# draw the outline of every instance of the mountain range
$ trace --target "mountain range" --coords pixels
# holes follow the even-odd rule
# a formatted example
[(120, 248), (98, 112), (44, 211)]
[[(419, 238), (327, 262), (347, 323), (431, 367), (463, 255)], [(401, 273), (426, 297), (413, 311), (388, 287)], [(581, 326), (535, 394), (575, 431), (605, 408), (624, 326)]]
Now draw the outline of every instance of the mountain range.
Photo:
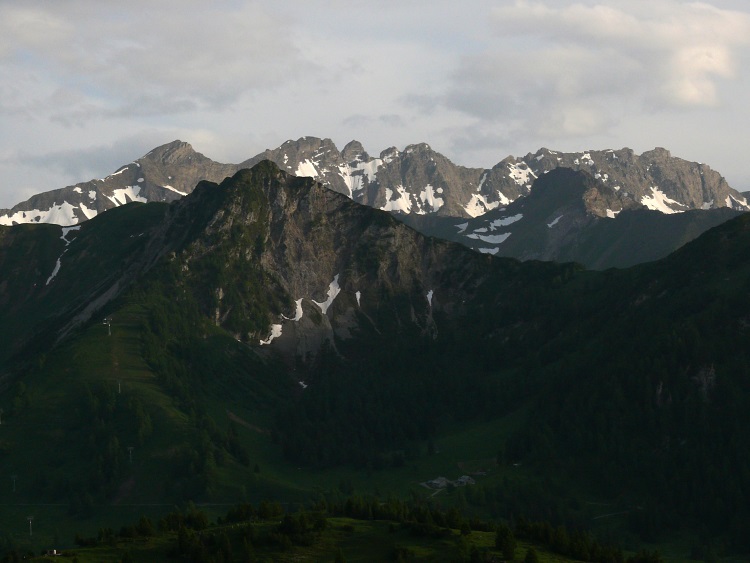
[[(674, 531), (697, 530), (746, 550), (748, 475), (736, 468), (749, 466), (747, 361), (750, 224), (747, 213), (722, 223), (662, 260), (623, 270), (587, 271), (580, 266), (494, 257), (418, 233), (383, 211), (361, 205), (309, 178), (290, 175), (268, 160), (217, 183), (205, 181), (173, 203), (128, 203), (74, 227), (37, 224), (0, 227), (0, 304), (2, 437), (0, 452), (5, 468), (35, 467), (35, 474), (19, 488), (22, 502), (68, 503), (72, 515), (127, 502), (169, 503), (187, 499), (222, 503), (242, 490), (258, 499), (272, 490), (297, 498), (346, 466), (373, 472), (445, 471), (433, 447), (468, 426), (473, 445), (454, 461), (464, 468), (470, 459), (496, 471), (479, 490), (497, 508), (581, 518), (589, 495), (617, 505), (627, 517), (620, 528), (649, 541)], [(288, 477), (253, 477), (250, 460), (256, 460)], [(545, 177), (575, 184), (580, 172), (556, 169)], [(50, 439), (58, 445), (52, 460), (43, 456)], [(137, 463), (129, 462), (126, 444), (137, 448)], [(574, 503), (563, 500), (573, 491), (584, 491)], [(313, 470), (303, 477), (296, 466)]]
[[(267, 160), (250, 169), (244, 169), (219, 184), (201, 181), (188, 199), (142, 208), (128, 205), (78, 226), (24, 225), (5, 229), (0, 265), (5, 273), (0, 297), (6, 354), (17, 351), (39, 328), (24, 329), (27, 324), (38, 327), (40, 315), (53, 330), (56, 342), (117, 297), (167, 255), (180, 280), (172, 280), (194, 296), (195, 305), (217, 325), (231, 332), (239, 341), (285, 346), (287, 333), (295, 334), (289, 347), (291, 360), (315, 351), (325, 342), (346, 341), (353, 330), (380, 334), (392, 327), (417, 326), (421, 332), (433, 331), (433, 311), (461, 311), (468, 294), (454, 287), (438, 288), (440, 280), (451, 276), (443, 270), (461, 271), (462, 285), (473, 284), (471, 272), (493, 266), (461, 246), (423, 236), (384, 213), (358, 204), (309, 178), (287, 175)], [(396, 308), (391, 299), (405, 300)]]
[[(238, 164), (219, 164), (194, 151), (189, 144), (177, 141), (157, 148), (106, 177), (38, 195), (7, 210), (0, 210), (0, 224), (53, 223), (65, 226), (77, 225), (101, 212), (131, 201), (172, 201), (189, 193), (200, 180), (218, 182), (267, 158), (289, 173), (313, 178), (357, 202), (386, 211), (424, 233), (460, 242), (478, 251), (523, 259), (574, 260), (593, 268), (622, 267), (659, 258), (738, 212), (750, 210), (745, 196), (730, 187), (722, 176), (705, 165), (676, 158), (663, 148), (637, 155), (630, 149), (565, 153), (542, 149), (521, 158), (507, 157), (490, 169), (468, 168), (456, 165), (424, 143), (407, 146), (402, 152), (394, 147), (382, 151), (378, 157), (370, 156), (358, 141), (349, 142), (340, 152), (330, 139), (304, 137), (264, 152)], [(548, 173), (560, 169), (577, 171), (576, 180), (556, 174), (547, 178)], [(528, 199), (539, 179), (543, 195)], [(577, 182), (577, 188), (564, 187)], [(626, 218), (617, 220), (623, 210)]]
[(475, 218), (463, 219), (441, 216), (399, 216), (401, 220), (425, 234), (458, 242), (481, 253), (527, 260), (542, 260), (560, 262), (574, 261), (594, 269), (621, 268), (662, 258), (712, 227), (738, 215), (743, 212), (727, 207), (705, 210), (693, 209), (678, 213), (665, 213), (632, 204), (612, 217), (611, 208), (620, 205), (617, 192), (586, 172), (562, 167), (553, 170), (536, 180), (530, 194)]

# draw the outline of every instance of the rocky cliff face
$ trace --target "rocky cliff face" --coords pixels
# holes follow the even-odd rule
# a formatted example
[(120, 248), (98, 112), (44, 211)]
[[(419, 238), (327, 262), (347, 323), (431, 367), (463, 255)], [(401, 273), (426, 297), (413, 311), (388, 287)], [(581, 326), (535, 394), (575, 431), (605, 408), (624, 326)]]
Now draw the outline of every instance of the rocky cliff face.
[(587, 171), (596, 179), (618, 192), (622, 201), (627, 200), (667, 214), (683, 212), (692, 209), (713, 209), (723, 207), (742, 210), (750, 209), (744, 196), (730, 187), (722, 176), (707, 165), (688, 161), (674, 157), (666, 149), (658, 148), (637, 156), (632, 150), (625, 148), (620, 150), (592, 151), (572, 154), (560, 153), (541, 148), (535, 155), (528, 154), (522, 160), (528, 163), (537, 176), (555, 168), (562, 167)]
[[(216, 186), (204, 183), (170, 213), (175, 218), (189, 208), (201, 208), (206, 218), (200, 236), (174, 255), (175, 269), (182, 273), (184, 287), (194, 292), (207, 315), (242, 341), (282, 349), (287, 357), (304, 358), (313, 353), (325, 342), (345, 342), (355, 335), (403, 331), (429, 335), (437, 331), (436, 316), (458, 314), (468, 292), (447, 282), (456, 275), (466, 284), (479, 281), (487, 262), (459, 245), (427, 238), (392, 218), (389, 214), (352, 203), (348, 197), (330, 190), (314, 180), (288, 175), (266, 160)], [(255, 285), (264, 287), (267, 297), (259, 300)]]
[(750, 209), (744, 196), (731, 188), (722, 176), (705, 165), (676, 158), (663, 148), (637, 155), (629, 149), (564, 153), (543, 149), (520, 158), (509, 156), (490, 169), (467, 168), (458, 166), (423, 143), (407, 146), (402, 152), (394, 147), (384, 150), (377, 158), (370, 156), (357, 141), (350, 142), (341, 153), (330, 140), (306, 137), (296, 141), (287, 141), (280, 147), (249, 160), (243, 166), (267, 157), (291, 174), (311, 176), (360, 203), (403, 215), (432, 215), (458, 217), (475, 217), (508, 204), (530, 193), (536, 179), (557, 168), (568, 168), (589, 173), (597, 181), (615, 192), (619, 203), (606, 207), (591, 205), (591, 212), (603, 217), (606, 213), (641, 206), (667, 214), (679, 213), (692, 209), (713, 209), (723, 207), (741, 210)]
[(357, 202), (386, 211), (409, 214), (434, 214), (464, 216), (462, 201), (471, 199), (469, 192), (477, 187), (482, 171), (457, 166), (425, 144), (409, 145), (402, 152), (394, 147), (382, 151), (378, 157), (371, 157), (358, 141), (352, 141), (340, 152), (330, 139), (320, 139), (313, 137), (304, 137), (296, 141), (287, 141), (275, 150), (268, 150), (244, 162), (240, 166), (249, 167), (263, 159), (272, 160), (283, 170), (295, 175), (315, 178), (335, 191), (346, 195)]
[(673, 157), (663, 148), (637, 155), (629, 149), (564, 153), (543, 149), (520, 158), (509, 156), (490, 169), (468, 168), (456, 165), (424, 143), (407, 146), (402, 152), (393, 146), (373, 158), (358, 141), (352, 141), (340, 151), (330, 139), (304, 137), (295, 141), (290, 140), (236, 165), (217, 163), (194, 151), (188, 144), (177, 141), (158, 148), (105, 178), (38, 195), (10, 210), (0, 210), (0, 224), (47, 222), (65, 225), (76, 224), (106, 209), (132, 201), (171, 201), (191, 191), (200, 179), (218, 182), (242, 168), (249, 168), (264, 159), (271, 160), (287, 173), (313, 178), (359, 203), (404, 216), (476, 217), (505, 206), (530, 193), (536, 179), (554, 169), (563, 167), (588, 172), (598, 182), (616, 192), (619, 204), (609, 207), (591, 205), (591, 212), (603, 217), (606, 212), (640, 205), (669, 215), (693, 209), (712, 209), (724, 207), (740, 210), (750, 209), (744, 196), (730, 187), (722, 176), (705, 165)]

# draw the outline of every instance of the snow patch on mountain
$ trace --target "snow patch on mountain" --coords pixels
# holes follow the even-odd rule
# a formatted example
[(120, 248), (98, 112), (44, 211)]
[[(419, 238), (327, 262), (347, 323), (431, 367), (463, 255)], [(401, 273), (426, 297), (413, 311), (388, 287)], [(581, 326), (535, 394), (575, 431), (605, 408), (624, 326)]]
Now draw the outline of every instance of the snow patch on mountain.
[(316, 167), (316, 163), (309, 159), (306, 159), (298, 164), (298, 167), (295, 173), (296, 176), (303, 176), (315, 178), (318, 178), (319, 174)]
[(500, 204), (504, 206), (507, 205), (512, 202), (506, 195), (498, 190), (496, 193), (497, 193), (498, 200)]
[(410, 194), (408, 193), (403, 185), (398, 185), (396, 188), (399, 195), (397, 199), (393, 200), (391, 199), (393, 195), (393, 191), (387, 188), (385, 189), (386, 195), (386, 204), (379, 209), (387, 211), (399, 211), (405, 213), (409, 213), (412, 207), (412, 202), (410, 198)]
[(53, 270), (53, 271), (47, 280), (45, 285), (49, 285), (51, 281), (55, 278), (59, 271), (61, 267), (61, 258), (57, 258), (56, 264)]
[(503, 226), (507, 226), (512, 224), (522, 219), (524, 214), (518, 214), (516, 215), (505, 218), (500, 218), (493, 221), (489, 224), (490, 229), (493, 230), (496, 228)]
[[(746, 198), (738, 199), (731, 195), (726, 198), (726, 207), (737, 209), (741, 209), (748, 210), (748, 204)], [(736, 205), (732, 204), (733, 201)]]
[(479, 184), (477, 188), (477, 191), (480, 192), (487, 178), (488, 173), (486, 172), (484, 172), (481, 177), (480, 180)]
[(63, 227), (62, 230), (62, 234), (60, 238), (65, 242), (66, 247), (72, 242), (67, 239), (68, 232), (69, 233), (75, 231), (79, 231), (81, 227), (80, 225), (76, 225), (78, 226), (68, 227)]
[(77, 207), (67, 202), (60, 205), (54, 205), (46, 210), (41, 210), (35, 209), (27, 211), (19, 211), (15, 213), (0, 216), (0, 225), (11, 226), (14, 224), (31, 223), (51, 223), (66, 226), (72, 225), (78, 223), (78, 219), (75, 216), (74, 211)]
[(116, 176), (128, 170), (129, 166), (130, 165), (128, 165), (113, 173), (107, 176), (107, 178)]
[(375, 180), (378, 169), (382, 164), (384, 160), (377, 158), (367, 162), (358, 162), (354, 167), (348, 164), (338, 165), (339, 174), (343, 180), (349, 191), (349, 197), (352, 197), (354, 193), (364, 188), (364, 180), (366, 177), (369, 184)]
[(499, 248), (479, 248), (478, 250), (480, 253), (487, 254), (495, 255), (499, 252)]
[(533, 181), (537, 176), (528, 166), (525, 162), (521, 161), (520, 163), (508, 163), (509, 171), (508, 176), (520, 186), (530, 186)]
[(564, 215), (561, 215), (556, 218), (550, 223), (547, 224), (548, 228), (552, 228), (553, 227), (562, 219)]
[(163, 188), (171, 191), (183, 196), (187, 195), (187, 193), (179, 190), (170, 185), (164, 185)]
[(477, 234), (476, 232), (466, 236), (468, 236), (468, 238), (481, 240), (483, 242), (493, 244), (499, 244), (503, 242), (508, 239), (511, 233), (504, 233), (496, 235), (487, 235)]
[(684, 210), (675, 209), (669, 205), (675, 205), (685, 207), (684, 205), (668, 197), (656, 186), (650, 187), (651, 192), (651, 196), (643, 196), (641, 203), (649, 209), (662, 212), (662, 213), (667, 214), (681, 213)]
[(471, 199), (464, 208), (467, 214), (473, 218), (483, 214), (490, 210), (494, 209), (499, 206), (501, 202), (488, 202), (484, 196), (480, 194), (472, 194)]
[(282, 313), (282, 317), (286, 320), (290, 320), (296, 322), (302, 319), (303, 314), (302, 303), (303, 298), (300, 298), (295, 301), (296, 306), (295, 315), (293, 318), (286, 317)]
[(333, 281), (329, 285), (327, 293), (328, 297), (325, 302), (318, 302), (313, 300), (313, 302), (320, 307), (321, 311), (324, 315), (327, 314), (327, 310), (331, 305), (338, 294), (340, 293), (341, 289), (338, 282), (339, 274), (335, 274)]
[(80, 230), (80, 225), (72, 227), (63, 227), (61, 231), (61, 238), (65, 243), (65, 248), (60, 256), (57, 260), (54, 268), (51, 274), (47, 280), (45, 285), (49, 285), (52, 280), (56, 277), (59, 272), (61, 268), (61, 260), (63, 256), (68, 249), (68, 247), (72, 241), (67, 239), (67, 235), (71, 232)]
[(139, 195), (141, 190), (140, 186), (130, 186), (120, 189), (115, 189), (112, 196), (106, 196), (117, 206), (124, 205), (130, 202), (147, 202), (146, 198)]
[(97, 215), (98, 211), (94, 209), (90, 209), (86, 207), (83, 203), (79, 203), (79, 207), (81, 211), (86, 218), (87, 219), (91, 219)]
[(420, 209), (418, 213), (423, 215), (427, 212), (435, 213), (444, 205), (445, 201), (443, 198), (437, 197), (434, 188), (429, 184), (427, 184), (420, 194), (419, 197), (422, 203), (427, 205), (431, 208), (426, 211), (424, 209)]
[(264, 340), (262, 339), (259, 341), (261, 345), (269, 345), (276, 338), (280, 337), (282, 334), (282, 324), (271, 324), (271, 333), (268, 338)]

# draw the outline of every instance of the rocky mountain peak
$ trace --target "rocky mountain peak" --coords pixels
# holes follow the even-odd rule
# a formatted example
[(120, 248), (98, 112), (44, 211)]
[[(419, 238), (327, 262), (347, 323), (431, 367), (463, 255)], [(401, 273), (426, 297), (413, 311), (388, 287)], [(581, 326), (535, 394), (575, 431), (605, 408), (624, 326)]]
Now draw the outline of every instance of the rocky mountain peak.
[(278, 150), (285, 150), (289, 155), (289, 151), (307, 156), (309, 156), (315, 153), (328, 150), (337, 150), (333, 141), (329, 138), (321, 138), (310, 136), (305, 136), (295, 140), (288, 140), (284, 142)]
[[(555, 168), (541, 175), (534, 183), (533, 190), (523, 200), (517, 200), (517, 205), (523, 203), (526, 214), (539, 215), (538, 210), (545, 209), (544, 214), (569, 214), (574, 209), (578, 208), (580, 213), (612, 218), (625, 207), (643, 207), (637, 203), (630, 201), (624, 204), (622, 196), (617, 191), (596, 179), (592, 174), (585, 170), (576, 170), (569, 168)], [(508, 209), (514, 209), (515, 205), (511, 204)]]
[[(353, 203), (346, 195), (336, 193), (310, 178), (294, 176), (267, 159), (217, 184), (201, 183), (190, 195), (172, 207), (169, 223), (180, 227), (171, 229), (180, 239), (170, 244), (181, 249), (174, 256), (189, 288), (203, 288), (200, 298), (205, 314), (244, 341), (271, 344), (291, 358), (312, 354), (326, 341), (348, 339), (354, 330), (373, 330), (373, 318), (391, 318), (394, 325), (416, 325), (418, 330), (432, 331), (432, 311), (457, 298), (442, 293), (438, 281), (444, 267), (452, 270), (474, 262), (474, 254), (459, 246), (428, 239), (382, 212)], [(403, 295), (405, 306), (397, 311), (386, 310), (379, 297), (387, 293)], [(258, 304), (247, 288), (263, 285), (268, 299)]]
[(392, 159), (398, 157), (400, 154), (400, 152), (396, 146), (392, 146), (380, 152), (380, 158), (384, 160)]
[(347, 162), (351, 163), (357, 161), (362, 162), (366, 162), (370, 160), (369, 154), (365, 150), (362, 144), (358, 141), (352, 140), (344, 147), (341, 153), (342, 158)]
[(641, 156), (644, 160), (663, 161), (672, 158), (671, 152), (663, 147), (655, 147), (653, 150), (644, 152)]
[(567, 201), (573, 198), (578, 198), (582, 196), (584, 192), (596, 186), (596, 182), (591, 174), (585, 171), (580, 171), (569, 168), (556, 168), (541, 176), (534, 182), (534, 189), (528, 196), (529, 200), (545, 197), (548, 197), (552, 195), (561, 196)]
[(411, 144), (406, 146), (403, 152), (407, 154), (416, 153), (433, 152), (430, 146), (426, 143), (415, 143), (417, 144)]
[(160, 163), (166, 165), (173, 165), (185, 162), (191, 160), (195, 157), (206, 158), (203, 154), (197, 153), (189, 143), (178, 140), (176, 140), (158, 147), (152, 150), (139, 160), (147, 160)]

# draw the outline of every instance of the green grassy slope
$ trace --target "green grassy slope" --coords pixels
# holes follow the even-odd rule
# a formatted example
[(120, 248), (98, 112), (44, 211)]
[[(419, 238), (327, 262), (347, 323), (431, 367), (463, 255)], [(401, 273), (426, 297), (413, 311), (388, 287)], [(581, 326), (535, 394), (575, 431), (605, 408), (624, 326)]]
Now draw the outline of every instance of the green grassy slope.
[[(149, 241), (149, 237), (142, 234), (158, 225), (163, 219), (167, 206), (163, 204), (142, 205), (134, 203), (114, 209), (105, 216), (97, 217), (81, 226), (79, 230), (68, 230), (66, 238), (68, 245), (61, 239), (63, 228), (51, 225), (25, 225), (10, 228), (0, 227), (0, 334), (4, 344), (0, 349), (0, 376), (4, 364), (16, 356), (16, 360), (35, 359), (48, 349), (56, 331), (69, 322), (96, 298), (123, 277), (125, 272), (135, 267)], [(61, 266), (53, 277), (58, 259)]]

